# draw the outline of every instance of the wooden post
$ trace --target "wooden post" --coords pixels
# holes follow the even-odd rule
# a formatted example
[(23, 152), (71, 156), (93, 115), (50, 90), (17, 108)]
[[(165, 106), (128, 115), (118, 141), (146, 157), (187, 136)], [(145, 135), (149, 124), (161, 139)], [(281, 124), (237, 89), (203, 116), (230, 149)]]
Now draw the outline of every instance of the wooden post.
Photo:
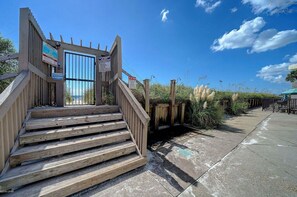
[(29, 18), (30, 10), (27, 8), (21, 8), (20, 11), (20, 16), (19, 21), (20, 19), (19, 32), (19, 72), (23, 70), (28, 70), (28, 65), (29, 51), (28, 53), (29, 47)]
[(170, 109), (169, 107), (170, 115), (170, 126), (174, 126), (174, 114), (175, 98), (175, 90), (176, 80), (171, 80), (170, 89)]
[(96, 87), (95, 91), (96, 101), (96, 105), (101, 105), (102, 103), (102, 73), (99, 72), (99, 55), (97, 55), (96, 58), (96, 82), (95, 87)]
[(185, 103), (182, 103), (180, 106), (180, 124), (183, 125), (184, 123), (185, 108)]
[[(56, 103), (58, 107), (64, 107), (64, 80), (61, 80), (56, 82)], [(61, 46), (58, 50), (58, 63), (59, 65), (56, 70), (57, 73), (63, 73), (64, 66), (63, 63), (64, 56), (64, 51), (62, 47)]]
[(155, 108), (154, 111), (154, 130), (157, 131), (159, 127), (159, 118), (160, 120), (159, 115), (159, 107), (160, 106), (156, 105), (153, 107)]
[(150, 98), (149, 93), (150, 95), (149, 83), (149, 79), (145, 79), (144, 81), (144, 85), (145, 99), (145, 110), (148, 115), (149, 115), (150, 105)]
[(122, 79), (122, 45), (121, 38), (117, 35), (116, 39), (117, 47), (117, 51), (118, 49), (117, 54), (118, 63), (117, 68), (118, 78)]

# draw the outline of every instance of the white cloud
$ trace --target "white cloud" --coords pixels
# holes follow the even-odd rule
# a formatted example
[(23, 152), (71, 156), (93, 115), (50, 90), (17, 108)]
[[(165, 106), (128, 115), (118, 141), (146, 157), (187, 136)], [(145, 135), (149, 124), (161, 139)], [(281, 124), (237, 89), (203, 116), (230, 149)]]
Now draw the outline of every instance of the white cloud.
[(249, 4), (252, 6), (254, 14), (259, 14), (265, 11), (271, 14), (271, 15), (277, 13), (288, 11), (289, 7), (290, 7), (297, 4), (297, 0), (242, 0), (242, 3), (245, 4)]
[(248, 52), (254, 53), (266, 52), (264, 51), (272, 50), (283, 47), (287, 45), (292, 43), (297, 42), (297, 30), (294, 29), (292, 30), (277, 31), (276, 29), (270, 29), (260, 32), (260, 31), (265, 25), (265, 20), (261, 17), (256, 17), (255, 19), (248, 21), (243, 22), (239, 29), (234, 29), (230, 32), (226, 33), (221, 37), (215, 40), (211, 48), (214, 51), (222, 51), (226, 49), (248, 48), (252, 48)]
[(289, 59), (290, 63), (297, 63), (297, 53)]
[(264, 80), (274, 83), (282, 83), (286, 82), (285, 79), (289, 71), (288, 68), (292, 63), (296, 63), (297, 61), (297, 53), (294, 55), (290, 57), (289, 62), (285, 62), (280, 64), (270, 65), (263, 67), (258, 72), (256, 76)]
[(241, 25), (239, 29), (234, 29), (228, 33), (226, 33), (220, 38), (215, 40), (212, 46), (211, 47), (212, 50), (217, 51), (221, 51), (225, 49), (232, 49), (250, 47), (252, 46), (257, 37), (257, 32), (258, 32), (265, 26), (265, 22), (262, 17), (258, 17), (254, 19), (249, 21), (244, 21), (242, 25)]
[(196, 0), (195, 8), (196, 7), (200, 7), (204, 9), (206, 11), (204, 12), (211, 13), (221, 4), (221, 1), (219, 0), (218, 1), (214, 0)]
[(168, 18), (167, 17), (168, 13), (169, 15), (169, 10), (163, 9), (160, 14), (162, 17), (162, 19), (161, 17), (162, 22), (166, 22)]
[(275, 49), (280, 48), (292, 43), (297, 42), (297, 32), (295, 29), (291, 30), (279, 31), (279, 32), (275, 29), (269, 29), (260, 33), (258, 37), (254, 43), (252, 48), (251, 52), (257, 52), (257, 53)]
[(281, 83), (285, 82), (285, 76), (287, 75), (288, 71), (288, 69), (289, 63), (283, 63), (281, 64), (271, 65), (263, 67), (258, 73), (256, 76), (266, 81), (268, 81), (274, 83)]
[(235, 7), (234, 7), (230, 10), (232, 14), (233, 13), (234, 13), (238, 11), (239, 10)]

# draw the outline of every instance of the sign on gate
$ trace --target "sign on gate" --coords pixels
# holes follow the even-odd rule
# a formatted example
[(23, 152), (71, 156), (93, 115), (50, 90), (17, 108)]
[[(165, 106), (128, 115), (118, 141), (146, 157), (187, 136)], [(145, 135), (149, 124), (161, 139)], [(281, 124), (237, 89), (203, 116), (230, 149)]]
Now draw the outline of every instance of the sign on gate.
[(64, 78), (64, 77), (63, 73), (52, 73), (52, 79), (55, 80), (63, 80)]
[(106, 72), (111, 71), (111, 60), (110, 56), (106, 56), (108, 57), (100, 57), (99, 60), (99, 72)]
[(42, 59), (42, 61), (49, 64), (53, 66), (58, 66), (57, 61), (58, 57), (58, 53), (57, 50), (48, 44), (44, 42), (43, 42)]
[(130, 89), (136, 89), (136, 77), (130, 76), (129, 75), (128, 85)]

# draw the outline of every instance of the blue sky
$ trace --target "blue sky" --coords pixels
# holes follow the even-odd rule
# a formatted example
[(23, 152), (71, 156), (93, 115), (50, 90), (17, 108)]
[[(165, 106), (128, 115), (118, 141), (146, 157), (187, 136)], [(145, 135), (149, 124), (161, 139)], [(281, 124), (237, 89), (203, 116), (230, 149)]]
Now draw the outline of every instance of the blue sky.
[(148, 0), (137, 1), (133, 0), (85, 1), (53, 1), (19, 1), (0, 1), (0, 31), (3, 36), (12, 40), (18, 49), (18, 34), (19, 8), (24, 7), (30, 8), (47, 38), (50, 31), (57, 40), (61, 34), (66, 42), (70, 42), (70, 36), (78, 44), (81, 38), (84, 45), (89, 46), (90, 40), (95, 47), (99, 42), (102, 48), (110, 48), (116, 35), (120, 35), (122, 39), (123, 61), (123, 68), (141, 80), (152, 77), (152, 81), (164, 84), (169, 84), (170, 79), (177, 79), (181, 83), (192, 86), (199, 84), (207, 84), (213, 88), (221, 89), (257, 91), (267, 91), (275, 93), (279, 93), (284, 90), (290, 88), (290, 84), (284, 81), (287, 72), (287, 67), (292, 63), (297, 62), (297, 17), (296, 6), (297, 0), (268, 0), (246, 0), (189, 0), (185, 1), (169, 0), (156, 1)]

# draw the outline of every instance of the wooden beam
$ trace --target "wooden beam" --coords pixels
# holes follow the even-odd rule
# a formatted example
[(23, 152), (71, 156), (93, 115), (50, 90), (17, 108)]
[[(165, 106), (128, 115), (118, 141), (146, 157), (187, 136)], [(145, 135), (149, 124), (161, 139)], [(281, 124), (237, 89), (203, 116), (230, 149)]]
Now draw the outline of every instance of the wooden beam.
[(149, 114), (150, 104), (150, 90), (149, 83), (149, 79), (145, 79), (144, 81), (144, 85), (145, 99), (145, 110), (147, 114)]
[[(95, 48), (84, 47), (86, 46), (81, 46), (73, 44), (67, 43), (63, 42), (65, 43), (59, 43), (61, 44), (60, 48), (64, 49), (62, 50), (68, 50), (83, 53), (94, 55), (99, 57), (100, 56), (108, 56), (109, 54), (110, 53), (105, 51), (94, 49)], [(55, 46), (55, 43), (58, 41), (52, 40), (48, 40), (48, 43), (53, 46)]]
[(112, 79), (109, 80), (109, 85), (111, 85), (117, 78), (118, 80), (118, 73), (114, 75)]
[(0, 75), (0, 81), (3, 80), (4, 80), (16, 77), (18, 74), (16, 73), (5, 73), (7, 74)]
[(82, 46), (82, 40), (80, 40), (80, 46)]
[(43, 80), (47, 81), (47, 76), (41, 71), (36, 67), (30, 63), (29, 62), (29, 67), (28, 67), (30, 71), (42, 78)]
[(107, 46), (106, 44), (105, 51), (107, 51)]
[(65, 43), (64, 42), (62, 35), (60, 35), (60, 39), (61, 43)]
[(71, 43), (73, 46), (73, 38), (71, 36)]
[(170, 89), (170, 107), (169, 112), (170, 110), (170, 126), (174, 126), (174, 119), (175, 115), (174, 114), (175, 98), (176, 94), (175, 96), (175, 90), (176, 80), (171, 80)]
[(54, 40), (52, 33), (50, 33), (50, 39), (53, 40)]
[(26, 70), (28, 70), (28, 62), (29, 56), (28, 58), (29, 50), (29, 16), (30, 10), (27, 8), (22, 8), (20, 9), (19, 26), (19, 67), (19, 71)]
[(18, 59), (19, 55), (19, 53), (13, 53), (15, 54), (10, 54), (2, 56), (0, 56), (0, 62), (2, 62), (13, 59)]
[(92, 48), (92, 42), (90, 42), (90, 48)]
[(100, 50), (100, 43), (98, 43), (98, 50)]

